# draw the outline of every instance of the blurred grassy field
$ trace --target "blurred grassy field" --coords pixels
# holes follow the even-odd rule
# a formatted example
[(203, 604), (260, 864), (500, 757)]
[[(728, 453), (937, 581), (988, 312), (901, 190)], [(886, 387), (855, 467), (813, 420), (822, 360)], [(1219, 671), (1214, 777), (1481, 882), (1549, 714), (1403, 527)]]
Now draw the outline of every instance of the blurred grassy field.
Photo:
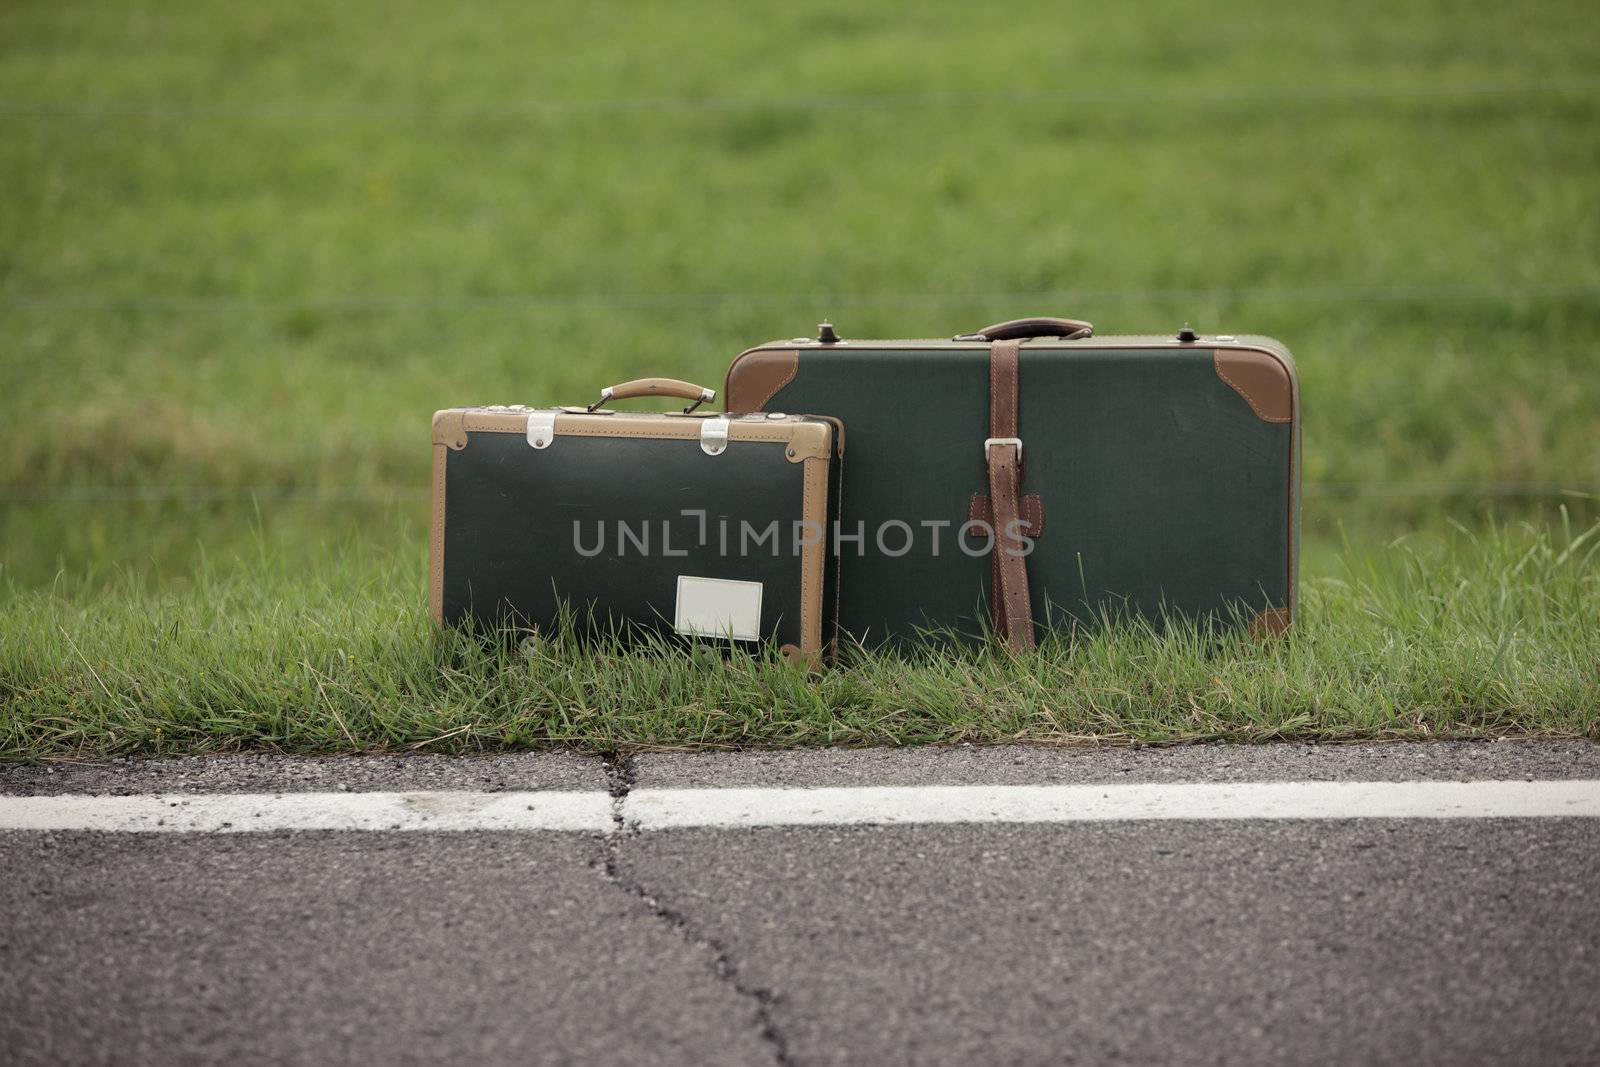
[(110, 586), (181, 599), (229, 568), (286, 584), (372, 556), (415, 560), (420, 612), (429, 413), (455, 403), (577, 403), (610, 382), (651, 372), (718, 383), (731, 356), (752, 343), (809, 332), (826, 315), (848, 336), (936, 336), (1027, 313), (1085, 316), (1104, 333), (1197, 329), (1278, 335), (1296, 351), (1304, 383), (1307, 579), (1329, 574), (1400, 532), (1569, 512), (1581, 528), (1600, 508), (1600, 44), (1590, 5), (1386, 2), (1307, 8), (1270, 3), (919, 5), (681, 3), (235, 5), (177, 2), (148, 7), (14, 0), (0, 8), (0, 426), (0, 624), (46, 588), (84, 604)]

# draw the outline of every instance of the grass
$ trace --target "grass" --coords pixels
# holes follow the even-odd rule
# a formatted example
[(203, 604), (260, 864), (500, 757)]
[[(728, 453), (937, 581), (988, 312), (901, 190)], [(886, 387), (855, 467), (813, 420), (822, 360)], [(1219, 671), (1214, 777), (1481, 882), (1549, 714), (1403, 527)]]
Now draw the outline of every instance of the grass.
[[(1600, 44), (1586, 4), (1398, 0), (1305, 10), (1254, 0), (1120, 6), (1013, 3), (999, 23), (982, 6), (935, 0), (901, 11), (840, 2), (633, 4), (288, 4), (251, 8), (183, 0), (148, 9), (25, 0), (0, 6), (0, 426), (0, 726), (14, 757), (259, 745), (710, 744), (1037, 737), (1379, 736), (1524, 730), (1593, 734), (1594, 563), (1586, 549), (1554, 566), (1572, 535), (1600, 518)], [(457, 660), (428, 637), (420, 589), (428, 414), (452, 403), (579, 402), (613, 380), (662, 373), (716, 383), (737, 350), (832, 317), (847, 336), (943, 335), (1019, 314), (1087, 316), (1105, 332), (1228, 331), (1279, 335), (1300, 357), (1305, 411), (1307, 625), (1282, 648), (1213, 650), (1143, 634), (1083, 635), (1026, 669), (1002, 658), (861, 659), (815, 683), (745, 663), (592, 653), (539, 664)], [(357, 643), (355, 668), (331, 656)]]
[(1017, 658), (990, 649), (926, 650), (902, 656), (849, 654), (842, 666), (814, 678), (777, 657), (666, 644), (631, 649), (577, 644), (568, 637), (488, 642), (434, 630), (416, 609), (414, 554), (351, 553), (312, 579), (264, 546), (255, 564), (222, 577), (202, 572), (191, 590), (154, 597), (139, 587), (105, 593), (89, 604), (60, 589), (14, 593), (15, 609), (0, 617), (0, 678), (5, 678), (0, 757), (30, 759), (190, 753), (248, 748), (293, 752), (418, 749), (455, 752), (553, 743), (585, 750), (788, 745), (1030, 741), (1170, 742), (1554, 736), (1600, 738), (1600, 525), (1575, 535), (1526, 525), (1402, 542), (1306, 586), (1304, 618), (1289, 639), (1264, 643), (1177, 626), (1160, 636), (1146, 626), (1118, 626), (1051, 639), (1038, 656)]
[(1109, 332), (1168, 332), (1180, 327), (1278, 334), (1301, 356), (1307, 415), (1307, 476), (1316, 483), (1600, 483), (1600, 362), (1591, 357), (1600, 329), (1600, 49), (1586, 5), (1389, 2), (1290, 12), (1266, 0), (1071, 9), (1050, 1), (1008, 6), (1004, 24), (957, 0), (917, 4), (915, 15), (832, 2), (756, 10), (713, 0), (682, 5), (500, 4), (465, 12), (357, 1), (254, 11), (189, 1), (118, 13), (74, 3), (9, 3), (0, 14), (0, 367), (0, 421), (28, 426), (0, 456), (0, 484), (31, 489), (69, 485), (417, 487), (427, 476), (417, 429), (435, 407), (468, 402), (579, 402), (613, 380), (662, 372), (717, 383), (731, 356), (752, 343), (809, 331), (826, 314), (849, 336), (937, 336), (1023, 313), (1079, 314)]

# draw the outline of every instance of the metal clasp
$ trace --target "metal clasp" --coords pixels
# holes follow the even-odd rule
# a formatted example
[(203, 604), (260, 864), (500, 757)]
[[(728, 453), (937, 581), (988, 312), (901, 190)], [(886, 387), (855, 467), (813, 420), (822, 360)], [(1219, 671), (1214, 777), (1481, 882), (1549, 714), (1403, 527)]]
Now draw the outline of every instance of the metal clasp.
[(715, 416), (702, 420), (700, 432), (700, 447), (706, 454), (716, 456), (726, 450), (729, 437), (729, 419), (724, 416)]
[(528, 416), (526, 437), (528, 444), (535, 449), (546, 449), (553, 441), (555, 434), (555, 423), (557, 412), (553, 410), (530, 411)]
[(986, 439), (984, 443), (984, 456), (987, 463), (991, 447), (998, 445), (1015, 445), (1017, 452), (1017, 464), (1022, 464), (1023, 442), (1019, 437), (992, 437)]

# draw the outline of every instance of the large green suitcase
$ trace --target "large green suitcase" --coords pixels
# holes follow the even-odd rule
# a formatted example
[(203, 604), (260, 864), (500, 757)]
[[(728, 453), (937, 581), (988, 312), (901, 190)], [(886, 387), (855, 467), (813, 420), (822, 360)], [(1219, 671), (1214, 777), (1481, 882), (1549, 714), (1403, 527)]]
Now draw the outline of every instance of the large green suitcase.
[(1064, 627), (1132, 614), (1162, 625), (1174, 615), (1280, 633), (1296, 612), (1300, 425), (1298, 382), (1290, 352), (1271, 338), (1221, 335), (1095, 337), (1088, 322), (1026, 318), (945, 340), (842, 340), (826, 322), (817, 336), (763, 344), (738, 355), (728, 371), (725, 398), (728, 411), (802, 412), (839, 418), (851, 441), (851, 468), (842, 488), (840, 630), (869, 645), (923, 633), (977, 634), (986, 616), (1012, 647), (1031, 647), (1038, 627)]

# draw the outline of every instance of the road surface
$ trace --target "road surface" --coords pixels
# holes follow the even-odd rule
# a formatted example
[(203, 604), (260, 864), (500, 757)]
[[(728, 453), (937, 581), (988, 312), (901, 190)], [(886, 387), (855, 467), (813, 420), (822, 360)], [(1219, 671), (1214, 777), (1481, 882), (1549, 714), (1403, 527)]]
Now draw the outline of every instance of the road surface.
[(1600, 744), (1505, 743), (1108, 749), (977, 748), (642, 756), (618, 763), (566, 755), (296, 759), (256, 756), (76, 767), (0, 767), (0, 1060), (10, 1063), (572, 1063), (709, 1064), (1054, 1063), (1594, 1063), (1600, 1049)]

